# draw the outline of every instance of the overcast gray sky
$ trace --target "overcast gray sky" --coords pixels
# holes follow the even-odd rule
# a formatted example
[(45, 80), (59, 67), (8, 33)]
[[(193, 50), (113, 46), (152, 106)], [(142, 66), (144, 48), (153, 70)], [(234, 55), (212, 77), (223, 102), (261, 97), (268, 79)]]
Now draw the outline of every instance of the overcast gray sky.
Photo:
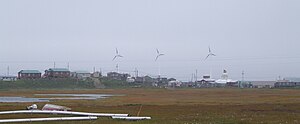
[[(15, 76), (20, 69), (37, 69), (41, 71), (53, 66), (53, 62), (56, 61), (56, 67), (66, 67), (68, 61), (72, 70), (85, 70), (92, 71), (93, 67), (100, 68), (105, 72), (115, 70), (115, 66), (118, 62), (121, 72), (132, 72), (136, 67), (144, 75), (157, 75), (159, 62), (161, 67), (161, 74), (169, 77), (173, 77), (183, 80), (190, 80), (192, 74), (198, 68), (198, 77), (208, 73), (211, 67), (213, 78), (219, 78), (223, 69), (227, 69), (230, 77), (234, 79), (241, 79), (241, 74), (244, 69), (246, 80), (275, 80), (278, 76), (285, 77), (300, 77), (300, 22), (300, 0), (295, 0), (0, 0), (0, 74), (5, 76), (7, 66), (10, 66), (10, 73)], [(124, 57), (112, 62), (116, 46)], [(208, 45), (217, 56), (205, 61), (204, 59), (208, 53)], [(156, 54), (156, 48), (166, 55), (161, 57), (157, 62), (154, 61)]]

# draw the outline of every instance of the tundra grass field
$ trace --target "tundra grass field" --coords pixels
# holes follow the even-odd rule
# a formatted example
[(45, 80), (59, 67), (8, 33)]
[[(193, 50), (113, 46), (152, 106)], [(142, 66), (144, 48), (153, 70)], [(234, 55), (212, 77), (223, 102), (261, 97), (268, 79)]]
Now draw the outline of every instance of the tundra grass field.
[[(115, 120), (106, 117), (102, 117), (97, 120), (85, 121), (65, 121), (43, 122), (30, 122), (33, 124), (78, 124), (94, 123), (111, 124), (132, 124), (150, 124), (154, 123), (159, 124), (199, 124), (240, 123), (246, 124), (257, 123), (263, 123), (267, 124), (272, 123), (277, 124), (282, 123), (300, 123), (300, 90), (294, 89), (225, 89), (219, 88), (221, 89), (110, 89), (88, 90), (30, 90), (8, 91), (0, 91), (0, 96), (13, 96), (36, 97), (40, 97), (33, 94), (71, 93), (72, 94), (112, 94), (125, 95), (123, 96), (116, 96), (104, 99), (92, 100), (55, 100), (48, 103), (71, 107), (73, 111), (93, 112), (104, 113), (127, 113), (133, 116), (136, 116), (141, 106), (140, 116), (151, 116), (152, 120), (135, 121)], [(23, 109), (34, 103), (0, 103), (0, 111), (15, 110)], [(0, 115), (0, 119), (17, 118), (52, 117), (59, 117), (63, 115), (40, 115), (30, 114), (28, 115), (20, 114), (14, 115)], [(47, 103), (37, 103), (40, 108)]]

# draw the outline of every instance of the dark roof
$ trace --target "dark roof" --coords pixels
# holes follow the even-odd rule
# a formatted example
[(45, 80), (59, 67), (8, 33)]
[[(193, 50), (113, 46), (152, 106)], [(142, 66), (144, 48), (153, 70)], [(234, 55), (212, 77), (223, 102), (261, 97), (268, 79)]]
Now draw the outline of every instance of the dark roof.
[(74, 71), (74, 73), (81, 74), (90, 74), (90, 72), (86, 71)]
[(18, 73), (29, 74), (29, 73), (31, 74), (35, 73), (33, 74), (37, 74), (42, 73), (40, 71), (36, 70), (22, 70)]
[(69, 72), (69, 70), (65, 68), (51, 68), (47, 70), (49, 71), (62, 72)]

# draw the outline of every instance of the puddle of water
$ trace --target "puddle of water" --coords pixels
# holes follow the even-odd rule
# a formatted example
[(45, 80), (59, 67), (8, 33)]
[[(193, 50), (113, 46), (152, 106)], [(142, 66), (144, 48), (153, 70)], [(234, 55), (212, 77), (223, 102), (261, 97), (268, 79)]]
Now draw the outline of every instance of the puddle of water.
[(40, 96), (51, 96), (66, 97), (81, 98), (87, 98), (94, 99), (105, 98), (113, 96), (117, 96), (119, 95), (104, 94), (35, 94), (33, 95)]
[(50, 102), (52, 100), (93, 100), (107, 98), (113, 96), (123, 96), (121, 95), (102, 94), (33, 94), (36, 96), (54, 96), (51, 98), (35, 98), (17, 97), (0, 97), (0, 102), (7, 102), (5, 103), (12, 102)]
[(15, 102), (48, 102), (50, 101), (46, 99), (32, 98), (18, 97), (0, 97), (0, 102), (6, 102), (4, 103)]
[(119, 96), (119, 95), (103, 94), (34, 94), (37, 96), (54, 96), (54, 98), (42, 98), (44, 99), (55, 100), (53, 99), (58, 100), (92, 100), (101, 99), (113, 96)]
[(41, 98), (39, 99), (52, 100), (94, 100), (97, 98), (92, 98), (78, 97), (69, 97), (65, 98), (67, 97), (63, 98), (56, 97), (52, 98)]

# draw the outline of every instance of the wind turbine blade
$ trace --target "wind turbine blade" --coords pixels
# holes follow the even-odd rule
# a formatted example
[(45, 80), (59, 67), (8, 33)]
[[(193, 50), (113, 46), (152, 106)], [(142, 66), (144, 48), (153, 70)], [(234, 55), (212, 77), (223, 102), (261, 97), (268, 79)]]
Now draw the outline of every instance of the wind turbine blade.
[(117, 47), (116, 49), (116, 54), (119, 54)]
[(156, 62), (159, 57), (159, 55), (158, 55), (155, 60)]
[(156, 48), (157, 54), (159, 54), (159, 50), (157, 49)]
[(209, 53), (205, 59), (206, 60), (210, 55)]
[(209, 45), (209, 53), (211, 53), (211, 50)]
[(117, 57), (118, 56), (115, 56), (112, 61), (114, 61)]
[(211, 54), (213, 56), (217, 56), (215, 54)]

